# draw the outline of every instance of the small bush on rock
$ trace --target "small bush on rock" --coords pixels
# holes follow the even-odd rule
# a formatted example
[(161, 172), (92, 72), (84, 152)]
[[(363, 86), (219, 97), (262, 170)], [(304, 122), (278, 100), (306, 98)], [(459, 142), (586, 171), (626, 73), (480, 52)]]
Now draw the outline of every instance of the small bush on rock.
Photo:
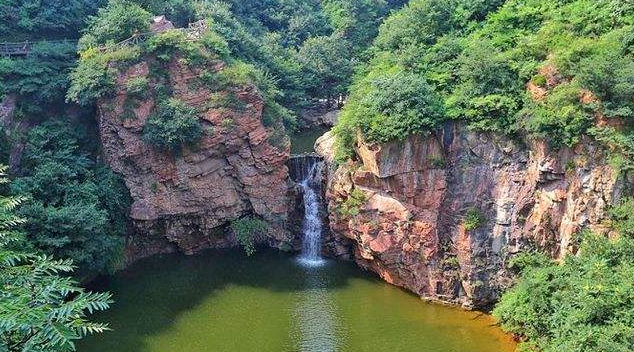
[(255, 253), (255, 236), (259, 233), (267, 232), (268, 224), (264, 221), (254, 217), (247, 217), (233, 221), (230, 226), (238, 241), (245, 251), (248, 257)]
[(470, 231), (475, 230), (481, 227), (485, 223), (486, 219), (479, 209), (475, 208), (470, 208), (467, 212), (463, 221), (463, 225), (466, 231)]
[(184, 103), (177, 99), (172, 98), (159, 106), (157, 110), (148, 120), (144, 128), (144, 139), (158, 149), (162, 150), (175, 151), (185, 145), (189, 146), (194, 145), (199, 141), (203, 134), (203, 128), (198, 118), (196, 109)]
[(339, 208), (339, 212), (342, 216), (347, 217), (352, 217), (358, 215), (360, 212), (360, 208), (367, 200), (367, 196), (360, 189), (356, 188), (352, 190), (352, 191), (346, 200), (341, 204)]

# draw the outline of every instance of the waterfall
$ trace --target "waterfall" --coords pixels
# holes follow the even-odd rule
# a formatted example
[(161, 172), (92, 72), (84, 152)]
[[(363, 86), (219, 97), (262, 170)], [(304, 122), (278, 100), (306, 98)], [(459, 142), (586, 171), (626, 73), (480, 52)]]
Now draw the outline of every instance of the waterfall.
[(318, 266), (324, 263), (321, 253), (323, 225), (320, 214), (321, 200), (321, 178), (323, 162), (320, 158), (311, 155), (296, 158), (293, 163), (292, 172), (292, 176), (296, 181), (302, 190), (304, 209), (304, 216), (302, 222), (302, 233), (303, 237), (302, 252), (299, 259), (302, 264), (308, 266)]

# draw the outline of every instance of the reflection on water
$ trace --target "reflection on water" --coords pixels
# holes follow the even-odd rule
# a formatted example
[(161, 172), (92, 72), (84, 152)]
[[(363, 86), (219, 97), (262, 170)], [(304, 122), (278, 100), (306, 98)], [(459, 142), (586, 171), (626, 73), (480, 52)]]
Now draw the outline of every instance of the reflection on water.
[(293, 256), (271, 251), (261, 251), (249, 259), (240, 251), (211, 251), (198, 256), (167, 255), (146, 260), (113, 277), (103, 279), (95, 288), (113, 291), (116, 302), (112, 309), (98, 316), (98, 320), (109, 322), (113, 330), (80, 342), (79, 352), (381, 352), (513, 352), (515, 344), (496, 327), (488, 316), (427, 303), (360, 270), (354, 264), (330, 261), (318, 268), (301, 267)]
[(299, 335), (296, 339), (299, 343), (299, 351), (304, 352), (312, 352), (316, 351), (325, 352), (334, 352), (339, 350), (337, 331), (341, 330), (337, 320), (335, 303), (328, 289), (328, 280), (327, 271), (320, 269), (320, 267), (310, 267), (304, 267), (305, 275), (304, 288), (299, 294), (296, 312), (297, 326)]

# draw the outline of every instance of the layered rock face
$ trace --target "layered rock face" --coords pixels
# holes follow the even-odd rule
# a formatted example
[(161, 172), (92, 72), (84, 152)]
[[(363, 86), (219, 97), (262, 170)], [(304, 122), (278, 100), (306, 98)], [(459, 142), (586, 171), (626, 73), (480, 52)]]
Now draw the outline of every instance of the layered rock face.
[[(542, 141), (526, 145), (488, 134), (470, 132), (460, 125), (449, 124), (429, 137), (413, 136), (404, 141), (380, 145), (358, 144), (358, 162), (350, 162), (331, 172), (327, 195), (329, 201), (330, 225), (333, 233), (340, 235), (331, 247), (352, 246), (356, 263), (377, 273), (387, 281), (410, 290), (427, 299), (461, 304), (466, 307), (484, 307), (494, 302), (511, 279), (505, 265), (511, 256), (521, 250), (532, 248), (543, 250), (558, 258), (577, 250), (576, 234), (585, 229), (601, 232), (607, 231), (602, 225), (609, 204), (619, 197), (623, 186), (616, 172), (607, 164), (601, 150), (586, 140), (573, 149), (549, 150)], [(332, 160), (332, 138), (327, 135), (318, 140), (317, 150), (328, 160)], [(350, 198), (359, 200), (358, 215), (350, 214)]]
[(264, 103), (260, 95), (254, 87), (234, 88), (232, 93), (242, 107), (234, 109), (207, 107), (212, 98), (212, 92), (197, 80), (202, 68), (215, 73), (224, 68), (220, 61), (211, 67), (191, 68), (175, 57), (167, 67), (172, 96), (200, 110), (199, 118), (205, 130), (203, 137), (194, 147), (171, 153), (157, 150), (143, 140), (143, 128), (158, 103), (151, 93), (136, 102), (131, 119), (128, 115), (130, 97), (125, 88), (129, 80), (142, 77), (148, 79), (150, 92), (157, 86), (150, 72), (150, 63), (143, 61), (118, 75), (116, 97), (99, 101), (99, 126), (106, 163), (116, 172), (122, 175), (133, 199), (131, 211), (132, 235), (127, 247), (127, 256), (129, 260), (177, 249), (186, 253), (193, 253), (202, 249), (233, 246), (236, 241), (223, 230), (229, 222), (248, 214), (257, 215), (270, 223), (270, 237), (265, 239), (277, 247), (291, 238), (285, 231), (288, 211), (288, 170), (286, 163), (290, 154), (288, 142), (284, 140), (275, 147), (271, 141), (272, 130), (265, 127), (261, 121)]

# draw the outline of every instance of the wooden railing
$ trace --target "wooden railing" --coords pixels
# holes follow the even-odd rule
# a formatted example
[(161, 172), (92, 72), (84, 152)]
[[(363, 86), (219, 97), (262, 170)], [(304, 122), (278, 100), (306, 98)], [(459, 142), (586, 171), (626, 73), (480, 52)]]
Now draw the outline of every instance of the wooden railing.
[[(103, 45), (99, 47), (99, 51), (115, 51), (122, 48), (134, 46), (143, 44), (149, 40), (153, 36), (158, 33), (152, 32), (147, 32), (145, 33), (138, 33), (127, 39), (115, 44)], [(188, 28), (171, 29), (170, 31), (177, 31), (183, 33), (188, 41), (193, 41), (200, 40), (207, 28), (205, 21), (197, 21), (199, 22), (190, 23)]]
[(75, 44), (78, 42), (75, 40), (54, 40), (52, 41), (38, 41), (30, 42), (32, 41), (16, 42), (10, 42), (0, 43), (0, 56), (24, 56), (29, 54), (35, 46), (46, 43), (58, 44), (62, 43)]
[[(42, 43), (69, 43), (76, 44), (78, 40), (55, 40), (53, 41), (36, 41), (32, 42), (28, 41), (9, 43), (10, 42), (0, 43), (0, 56), (8, 57), (15, 56), (26, 56), (32, 51), (33, 47)], [(115, 44), (105, 45), (100, 46), (99, 50), (104, 51), (115, 50), (126, 47), (140, 45), (146, 42), (157, 33), (151, 32), (136, 34), (129, 38)], [(187, 40), (193, 41), (201, 39), (201, 38), (207, 27), (204, 21), (200, 21), (189, 24), (188, 28), (173, 29), (173, 30), (182, 32), (186, 36)]]

